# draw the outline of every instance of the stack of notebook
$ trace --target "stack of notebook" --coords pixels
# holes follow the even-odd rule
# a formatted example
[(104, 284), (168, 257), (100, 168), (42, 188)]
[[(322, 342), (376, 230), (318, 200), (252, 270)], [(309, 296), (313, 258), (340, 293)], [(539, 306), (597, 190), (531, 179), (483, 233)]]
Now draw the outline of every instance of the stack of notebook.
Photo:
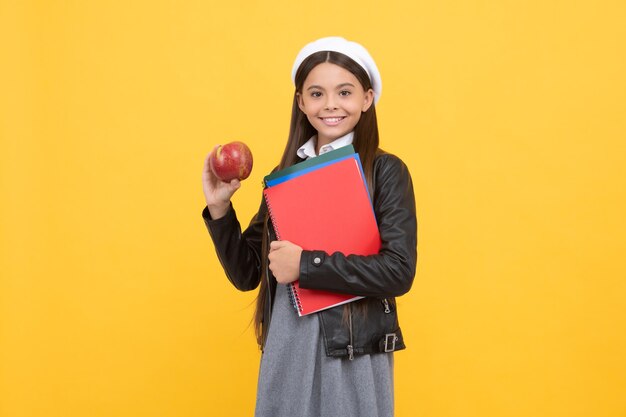
[[(350, 145), (300, 163), (266, 176), (264, 194), (278, 240), (290, 241), (306, 250), (320, 250), (330, 254), (340, 252), (346, 255), (376, 255), (380, 249), (380, 237), (370, 197), (359, 157)], [(292, 301), (300, 316), (306, 315), (362, 298), (363, 297), (301, 288), (297, 281), (289, 285)]]

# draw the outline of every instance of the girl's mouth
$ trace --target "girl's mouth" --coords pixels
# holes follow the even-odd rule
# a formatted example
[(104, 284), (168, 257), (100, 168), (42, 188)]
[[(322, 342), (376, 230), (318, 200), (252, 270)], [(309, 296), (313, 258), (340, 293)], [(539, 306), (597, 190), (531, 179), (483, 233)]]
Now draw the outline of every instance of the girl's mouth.
[(338, 124), (344, 119), (345, 119), (345, 116), (341, 116), (343, 117), (322, 117), (320, 118), (324, 123), (325, 124), (329, 126), (334, 126)]

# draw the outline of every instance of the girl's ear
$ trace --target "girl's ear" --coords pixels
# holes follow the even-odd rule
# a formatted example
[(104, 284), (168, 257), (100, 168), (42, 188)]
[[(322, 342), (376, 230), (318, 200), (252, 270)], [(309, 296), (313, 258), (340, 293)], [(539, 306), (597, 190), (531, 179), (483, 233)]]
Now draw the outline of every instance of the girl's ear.
[(374, 94), (373, 89), (369, 88), (365, 93), (364, 103), (362, 108), (362, 112), (366, 112), (369, 109), (373, 102), (374, 98)]
[(299, 107), (302, 112), (304, 112), (304, 105), (303, 98), (301, 93), (297, 92), (296, 95), (297, 102)]

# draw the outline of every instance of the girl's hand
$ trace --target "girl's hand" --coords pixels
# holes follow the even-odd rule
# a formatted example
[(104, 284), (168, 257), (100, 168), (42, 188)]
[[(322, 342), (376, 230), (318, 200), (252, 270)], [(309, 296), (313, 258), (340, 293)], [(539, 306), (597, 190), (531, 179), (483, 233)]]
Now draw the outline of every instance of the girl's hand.
[(202, 176), (203, 188), (207, 206), (212, 218), (217, 219), (224, 216), (230, 207), (230, 200), (233, 194), (239, 189), (241, 185), (239, 179), (234, 179), (229, 183), (224, 182), (217, 178), (210, 169), (209, 160), (212, 154), (218, 146), (216, 146), (205, 158)]
[(301, 254), (303, 249), (300, 247), (288, 241), (272, 241), (270, 244), (270, 252), (268, 256), (269, 262), (269, 268), (277, 281), (282, 284), (287, 284), (297, 280), (299, 276)]

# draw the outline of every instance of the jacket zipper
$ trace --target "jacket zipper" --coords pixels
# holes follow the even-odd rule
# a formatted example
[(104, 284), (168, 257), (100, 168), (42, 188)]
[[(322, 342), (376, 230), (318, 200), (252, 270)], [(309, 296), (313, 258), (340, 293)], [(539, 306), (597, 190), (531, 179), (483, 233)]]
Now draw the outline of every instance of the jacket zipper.
[(389, 303), (387, 299), (386, 298), (381, 300), (384, 306), (384, 314), (385, 312), (387, 314), (391, 312), (389, 305)]
[(352, 317), (352, 308), (351, 304), (348, 304), (349, 316), (349, 332), (350, 344), (347, 346), (348, 358), (351, 362), (354, 358), (353, 338)]

